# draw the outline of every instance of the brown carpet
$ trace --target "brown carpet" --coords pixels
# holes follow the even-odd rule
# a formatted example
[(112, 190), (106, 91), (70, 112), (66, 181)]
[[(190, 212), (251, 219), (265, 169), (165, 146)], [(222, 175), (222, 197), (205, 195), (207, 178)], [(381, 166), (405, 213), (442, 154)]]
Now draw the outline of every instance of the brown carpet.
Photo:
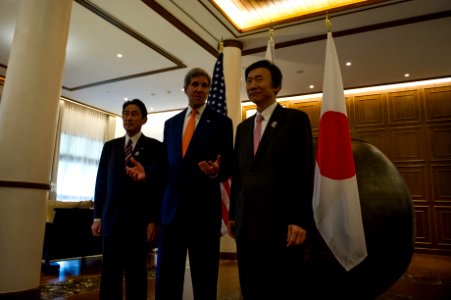
[[(90, 276), (84, 276), (76, 278), (58, 282), (54, 282), (43, 284), (41, 286), (41, 300), (62, 300), (73, 296), (87, 293), (98, 292), (100, 284), (100, 275), (94, 275)], [(148, 271), (148, 280), (155, 280), (155, 274), (154, 270)]]
[[(375, 300), (451, 300), (451, 256), (442, 256), (423, 254), (415, 254), (409, 267), (405, 273), (395, 284)], [(100, 281), (99, 275), (87, 275), (59, 282), (44, 283), (41, 287), (41, 300), (48, 300), (97, 299), (97, 293)], [(237, 278), (236, 261), (224, 261), (221, 263), (218, 289), (218, 300), (241, 300)], [(149, 283), (153, 283), (155, 274), (153, 269), (149, 271)], [(153, 299), (153, 290), (149, 292), (149, 299)]]
[(94, 276), (88, 276), (74, 279), (70, 279), (66, 281), (60, 282), (50, 283), (41, 285), (41, 300), (60, 299), (64, 299), (71, 296), (90, 292), (99, 290), (100, 278), (99, 274)]

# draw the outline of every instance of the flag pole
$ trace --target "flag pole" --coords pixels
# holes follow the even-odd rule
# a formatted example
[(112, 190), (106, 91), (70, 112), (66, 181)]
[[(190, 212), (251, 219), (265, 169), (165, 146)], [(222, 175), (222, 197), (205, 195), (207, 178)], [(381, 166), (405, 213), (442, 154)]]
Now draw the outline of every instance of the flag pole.
[(329, 17), (328, 12), (326, 15), (325, 23), (327, 31), (327, 32), (331, 32), (331, 29), (332, 25), (330, 20)]
[[(212, 80), (210, 89), (207, 101), (207, 105), (217, 112), (227, 116), (226, 89), (225, 83), (223, 61), (224, 55), (223, 51), (224, 45), (223, 37), (218, 44), (218, 49), (219, 53), (213, 70)], [(231, 180), (230, 178), (220, 183), (221, 193), (221, 213), (222, 217), (221, 226), (221, 234), (223, 235), (227, 233), (228, 214), (229, 213), (230, 195)]]
[(224, 41), (222, 37), (221, 36), (221, 40), (219, 44), (218, 43), (218, 48), (219, 54), (223, 52), (224, 45)]
[(312, 202), (315, 222), (318, 230), (327, 245), (337, 260), (347, 272), (359, 264), (368, 256), (364, 230), (353, 154), (347, 113), (341, 73), (337, 54), (331, 31), (331, 22), (327, 13), (325, 23), (327, 30), (327, 34), (322, 98), (315, 173), (313, 198)]
[(273, 38), (274, 32), (274, 30), (272, 26), (269, 30), (269, 37), (267, 45), (267, 47), (265, 55), (265, 59), (270, 61), (270, 62), (274, 63), (275, 57), (275, 43)]

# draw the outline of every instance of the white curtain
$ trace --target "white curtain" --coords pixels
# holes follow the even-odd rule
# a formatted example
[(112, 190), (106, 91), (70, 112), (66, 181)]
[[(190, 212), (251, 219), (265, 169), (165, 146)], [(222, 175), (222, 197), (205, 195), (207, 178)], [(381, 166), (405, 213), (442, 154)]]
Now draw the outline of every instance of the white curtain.
[(104, 142), (112, 138), (114, 134), (115, 120), (106, 114), (83, 106), (66, 101), (61, 101), (59, 122), (58, 127), (58, 137), (55, 149), (55, 159), (53, 167), (53, 191), (51, 198), (62, 201), (71, 201), (92, 200), (94, 195), (94, 189), (98, 165), (102, 149)]

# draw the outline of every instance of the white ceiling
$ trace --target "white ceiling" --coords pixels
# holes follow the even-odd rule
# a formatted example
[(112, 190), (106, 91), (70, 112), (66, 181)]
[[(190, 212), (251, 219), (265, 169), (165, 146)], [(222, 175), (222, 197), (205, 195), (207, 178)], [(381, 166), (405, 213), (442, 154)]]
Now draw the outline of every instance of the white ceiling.
[[(215, 62), (217, 45), (222, 40), (237, 40), (243, 43), (242, 69), (257, 60), (264, 58), (269, 34), (269, 28), (241, 34), (206, 0), (75, 0), (73, 4), (63, 83), (62, 96), (120, 116), (123, 98), (140, 98), (155, 112), (179, 109), (186, 107), (187, 99), (182, 90), (183, 77), (190, 68), (201, 67), (211, 73)], [(451, 76), (451, 0), (391, 0), (346, 12), (338, 12), (330, 15), (345, 88), (351, 88)], [(302, 20), (295, 23), (274, 26), (274, 37), (276, 45), (275, 61), (284, 74), (283, 88), (278, 96), (287, 96), (320, 92), (322, 85), (326, 28), (323, 16)], [(5, 75), (14, 33), (14, 27), (20, 1), (28, 0), (0, 0), (0, 75)], [(241, 101), (248, 99), (242, 87)], [(116, 57), (117, 52), (125, 55), (121, 60)], [(344, 66), (347, 61), (353, 62), (351, 67)], [(404, 73), (411, 73), (408, 79), (404, 78)], [(316, 88), (310, 89), (312, 83)]]

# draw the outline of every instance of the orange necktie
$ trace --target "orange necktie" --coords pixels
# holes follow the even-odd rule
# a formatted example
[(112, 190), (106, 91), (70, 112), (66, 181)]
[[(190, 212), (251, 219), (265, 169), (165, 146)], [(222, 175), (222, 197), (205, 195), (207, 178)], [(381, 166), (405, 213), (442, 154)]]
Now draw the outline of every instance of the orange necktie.
[(189, 144), (194, 132), (195, 126), (195, 118), (197, 113), (197, 109), (192, 108), (191, 114), (186, 126), (182, 140), (182, 156), (184, 157)]

